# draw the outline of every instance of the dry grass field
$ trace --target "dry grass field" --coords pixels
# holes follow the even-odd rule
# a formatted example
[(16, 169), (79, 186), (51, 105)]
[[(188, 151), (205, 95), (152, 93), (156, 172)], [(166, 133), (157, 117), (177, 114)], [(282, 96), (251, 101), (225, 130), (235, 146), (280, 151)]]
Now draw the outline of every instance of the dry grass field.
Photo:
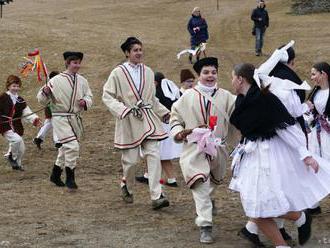
[[(0, 81), (3, 85), (7, 76), (18, 71), (17, 66), (27, 52), (35, 48), (40, 49), (49, 70), (63, 70), (62, 52), (66, 50), (79, 50), (85, 53), (81, 73), (89, 80), (94, 96), (94, 107), (84, 114), (86, 136), (82, 144), (81, 157), (77, 172), (78, 192), (72, 194), (51, 185), (48, 179), (56, 154), (50, 136), (40, 152), (31, 141), (38, 130), (27, 125), (25, 139), (27, 149), (24, 161), (26, 172), (12, 171), (4, 159), (0, 159), (0, 247), (148, 247), (157, 248), (202, 247), (198, 242), (199, 232), (194, 223), (194, 207), (191, 194), (182, 181), (180, 169), (176, 166), (181, 188), (175, 189), (165, 188), (172, 204), (169, 208), (156, 212), (151, 210), (147, 186), (136, 184), (134, 205), (127, 206), (120, 199), (119, 181), (121, 173), (120, 155), (113, 147), (114, 119), (101, 102), (102, 87), (110, 72), (124, 57), (119, 47), (124, 38), (133, 35), (144, 41), (145, 63), (155, 70), (163, 71), (168, 78), (178, 81), (180, 68), (191, 68), (187, 58), (176, 60), (176, 53), (190, 45), (186, 25), (193, 6), (199, 6), (209, 25), (210, 38), (207, 53), (220, 58), (220, 79), (222, 87), (230, 89), (230, 77), (232, 65), (239, 62), (251, 62), (258, 65), (267, 57), (254, 57), (254, 42), (251, 32), (250, 10), (255, 7), (255, 0), (220, 0), (220, 11), (216, 10), (216, 0), (46, 0), (16, 0), (4, 8), (4, 17), (0, 21)], [(296, 40), (297, 70), (303, 79), (309, 79), (309, 71), (314, 62), (325, 60), (329, 62), (330, 54), (330, 14), (319, 14), (296, 16), (290, 14), (289, 0), (269, 0), (268, 8), (271, 24), (265, 38), (265, 54), (270, 54), (273, 49), (292, 39)], [(246, 221), (237, 195), (227, 190), (229, 175), (216, 194), (220, 214), (214, 218), (216, 243), (208, 247), (232, 248), (249, 247), (248, 243), (237, 236), (237, 232)], [(313, 225), (314, 229), (313, 235), (307, 247), (330, 247), (330, 200), (326, 199), (322, 204), (323, 213), (314, 219)], [(33, 109), (41, 108), (34, 97), (41, 85), (36, 82), (36, 76), (25, 79), (21, 95), (25, 97)], [(7, 144), (1, 136), (0, 141), (1, 154), (6, 152)], [(287, 229), (297, 238), (297, 231), (289, 223)], [(136, 173), (144, 171), (141, 165)]]

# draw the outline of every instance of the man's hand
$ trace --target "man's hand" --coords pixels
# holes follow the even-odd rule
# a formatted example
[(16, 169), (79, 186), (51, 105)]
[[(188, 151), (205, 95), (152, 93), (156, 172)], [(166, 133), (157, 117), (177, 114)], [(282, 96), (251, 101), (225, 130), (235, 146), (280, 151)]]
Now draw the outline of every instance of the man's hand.
[(51, 94), (51, 90), (49, 86), (44, 86), (42, 90), (43, 93), (47, 96), (49, 96)]
[(315, 173), (317, 173), (319, 169), (319, 165), (318, 163), (313, 157), (309, 156), (310, 157), (307, 157), (303, 160), (305, 164), (306, 165), (310, 167), (314, 170)]
[(167, 114), (166, 114), (162, 117), (162, 121), (167, 124), (169, 123), (170, 115), (168, 112)]
[(177, 134), (176, 134), (174, 138), (175, 140), (180, 142), (181, 141), (187, 141), (186, 137), (190, 134), (191, 134), (193, 130), (191, 129), (185, 129), (183, 130)]
[(39, 127), (40, 127), (42, 123), (39, 117), (37, 118), (35, 118), (32, 124), (34, 125), (32, 126)]
[(84, 99), (80, 99), (79, 102), (79, 107), (85, 109), (86, 109), (86, 101)]

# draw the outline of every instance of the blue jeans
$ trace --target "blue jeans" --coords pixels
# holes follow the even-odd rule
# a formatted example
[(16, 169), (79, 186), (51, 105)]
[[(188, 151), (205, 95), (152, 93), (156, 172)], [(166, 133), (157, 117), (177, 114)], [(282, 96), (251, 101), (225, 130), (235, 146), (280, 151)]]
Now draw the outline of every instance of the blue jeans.
[(255, 45), (256, 52), (261, 52), (263, 45), (263, 41), (265, 30), (264, 28), (260, 28), (256, 27), (255, 30), (256, 36), (255, 34), (256, 40), (256, 47)]

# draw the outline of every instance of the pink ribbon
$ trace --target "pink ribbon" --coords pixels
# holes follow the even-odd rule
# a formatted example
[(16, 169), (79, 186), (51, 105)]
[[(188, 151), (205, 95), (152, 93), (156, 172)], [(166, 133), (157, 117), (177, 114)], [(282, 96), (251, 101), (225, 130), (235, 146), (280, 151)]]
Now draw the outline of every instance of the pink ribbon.
[(221, 143), (221, 139), (215, 137), (214, 133), (209, 129), (205, 128), (195, 128), (191, 134), (187, 136), (187, 139), (188, 143), (197, 143), (198, 148), (200, 152), (203, 152), (213, 157), (217, 156), (217, 151), (216, 147)]

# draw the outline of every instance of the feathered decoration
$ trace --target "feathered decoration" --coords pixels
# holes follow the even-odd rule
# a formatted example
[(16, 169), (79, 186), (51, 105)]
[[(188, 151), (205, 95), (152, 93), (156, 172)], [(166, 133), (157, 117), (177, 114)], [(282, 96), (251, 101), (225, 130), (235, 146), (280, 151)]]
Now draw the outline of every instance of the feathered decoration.
[(23, 77), (27, 77), (29, 73), (31, 73), (33, 70), (34, 64), (32, 60), (25, 57), (24, 58), (26, 61), (19, 64), (19, 69), (20, 75), (21, 73)]
[(194, 56), (195, 56), (206, 50), (206, 47), (207, 43), (201, 43), (201, 44), (194, 49), (195, 50), (190, 49), (186, 49), (181, 51), (177, 54), (177, 59), (181, 59), (179, 58), (184, 54), (188, 53), (193, 55)]
[(32, 58), (33, 57), (35, 58), (33, 63), (32, 59), (24, 57), (24, 58), (26, 61), (27, 62), (23, 62), (20, 66), (20, 73), (24, 76), (26, 77), (28, 74), (34, 71), (38, 72), (37, 73), (37, 76), (38, 82), (43, 82), (43, 76), (46, 82), (48, 79), (48, 73), (47, 68), (41, 57), (40, 52), (38, 49), (36, 49), (32, 52), (28, 53), (28, 56)]

